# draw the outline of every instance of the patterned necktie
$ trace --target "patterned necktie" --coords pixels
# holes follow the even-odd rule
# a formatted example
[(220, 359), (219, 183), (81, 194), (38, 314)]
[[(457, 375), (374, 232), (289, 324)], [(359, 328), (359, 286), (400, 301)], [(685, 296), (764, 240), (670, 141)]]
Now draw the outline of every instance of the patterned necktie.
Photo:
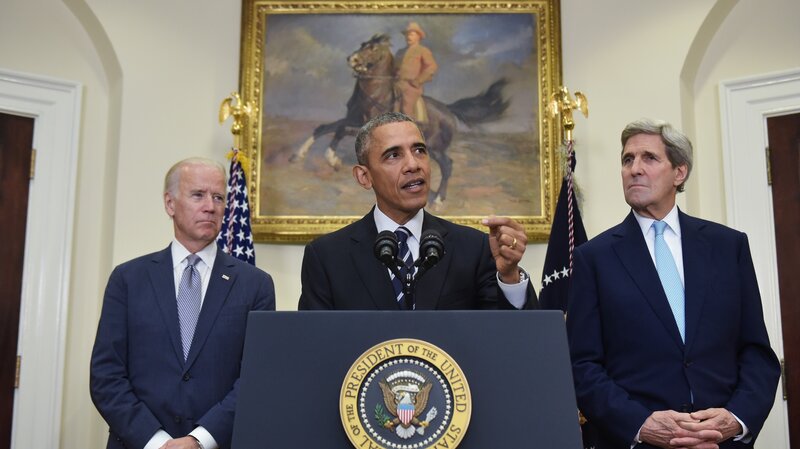
[(682, 339), (685, 343), (685, 306), (684, 289), (674, 260), (671, 252), (664, 239), (663, 233), (667, 224), (662, 221), (656, 221), (652, 224), (655, 231), (655, 243), (654, 248), (657, 271), (678, 327)]
[(187, 265), (183, 272), (179, 288), (177, 299), (177, 304), (182, 344), (184, 360), (187, 358), (192, 342), (201, 307), (201, 277), (196, 266), (201, 259), (196, 254), (192, 254), (186, 257)]
[(395, 232), (398, 242), (399, 257), (404, 262), (399, 268), (400, 277), (397, 277), (392, 274), (392, 281), (396, 295), (396, 299), (403, 309), (409, 310), (414, 309), (413, 298), (407, 298), (403, 292), (403, 281), (409, 271), (413, 275), (414, 270), (413, 265), (413, 258), (406, 240), (411, 234), (407, 228), (400, 226)]

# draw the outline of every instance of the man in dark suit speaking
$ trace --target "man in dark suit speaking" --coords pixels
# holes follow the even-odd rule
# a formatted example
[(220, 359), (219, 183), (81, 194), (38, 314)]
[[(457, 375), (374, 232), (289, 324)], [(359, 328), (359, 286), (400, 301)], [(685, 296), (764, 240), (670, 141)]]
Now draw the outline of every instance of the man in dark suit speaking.
[[(524, 252), (527, 240), (523, 227), (510, 218), (492, 217), (483, 220), (489, 231), (489, 235), (468, 227), (457, 225), (423, 211), (428, 199), (430, 176), (430, 165), (427, 147), (421, 132), (411, 118), (399, 112), (390, 112), (375, 117), (362, 127), (356, 138), (356, 152), (358, 163), (353, 169), (353, 177), (363, 188), (374, 190), (377, 205), (362, 219), (340, 230), (316, 239), (306, 247), (301, 271), (302, 290), (298, 309), (400, 310), (405, 309), (510, 309), (535, 308), (539, 305), (527, 275), (518, 265)], [(420, 243), (432, 230), (441, 236), (445, 251), (439, 262), (423, 276), (416, 279), (416, 287), (412, 295), (406, 295), (401, 282), (374, 254), (375, 239), (382, 230), (395, 233), (399, 244), (399, 257), (406, 261), (404, 269), (419, 273), (419, 267), (409, 267), (410, 261), (419, 259)]]
[(676, 193), (682, 190), (692, 168), (692, 148), (689, 139), (666, 123), (643, 120), (629, 124), (622, 133), (621, 170), (625, 200), (633, 210), (623, 222), (576, 249), (568, 306), (567, 325), (578, 406), (598, 432), (597, 448), (728, 448), (751, 447), (773, 404), (780, 368), (770, 344), (764, 322), (759, 291), (746, 235), (718, 224), (686, 215), (676, 207)]
[(269, 275), (218, 250), (215, 241), (220, 229), (225, 203), (225, 170), (217, 162), (193, 157), (175, 164), (166, 175), (164, 193), (165, 209), (173, 221), (175, 239), (167, 249), (126, 262), (118, 267), (111, 274), (106, 290), (91, 362), (90, 388), (93, 401), (111, 429), (107, 448), (213, 449), (230, 447), (247, 316), (250, 310), (275, 310), (274, 283)]

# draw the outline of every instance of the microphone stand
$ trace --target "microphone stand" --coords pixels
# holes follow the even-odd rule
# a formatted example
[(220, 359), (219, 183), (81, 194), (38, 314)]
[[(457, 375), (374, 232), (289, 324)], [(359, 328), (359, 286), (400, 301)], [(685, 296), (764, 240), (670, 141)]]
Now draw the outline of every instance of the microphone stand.
[[(413, 310), (415, 302), (414, 298), (416, 282), (431, 268), (436, 265), (445, 253), (441, 236), (435, 232), (430, 232), (423, 237), (420, 247), (420, 255), (409, 268), (405, 266), (405, 261), (397, 256), (397, 242), (391, 231), (383, 231), (379, 235), (375, 245), (375, 256), (401, 281), (404, 298), (404, 302), (412, 306), (408, 308)], [(401, 266), (406, 268), (405, 274), (401, 274)]]
[[(384, 265), (393, 273), (395, 277), (401, 280), (402, 284), (403, 293), (405, 297), (412, 301), (415, 289), (415, 277), (411, 270), (406, 271), (405, 276), (400, 273), (400, 267), (406, 264), (404, 261), (398, 257), (393, 257), (393, 263), (387, 263), (384, 260)], [(418, 259), (412, 266), (416, 266), (421, 263), (421, 259)]]
[[(420, 257), (412, 263), (412, 267), (416, 268), (416, 273), (414, 274), (411, 269), (406, 271), (404, 280), (403, 278), (403, 294), (411, 301), (411, 305), (416, 303), (414, 298), (416, 283), (424, 274), (438, 262), (438, 260), (432, 264), (428, 264), (428, 256), (420, 253)], [(400, 264), (404, 264), (404, 262), (398, 258), (396, 258), (399, 268)], [(394, 273), (397, 277), (399, 271)]]
[(405, 278), (402, 279), (403, 285), (403, 292), (407, 301), (409, 301), (412, 305), (411, 309), (414, 309), (415, 302), (414, 298), (415, 286), (415, 280), (414, 275), (411, 269), (408, 269), (405, 274)]

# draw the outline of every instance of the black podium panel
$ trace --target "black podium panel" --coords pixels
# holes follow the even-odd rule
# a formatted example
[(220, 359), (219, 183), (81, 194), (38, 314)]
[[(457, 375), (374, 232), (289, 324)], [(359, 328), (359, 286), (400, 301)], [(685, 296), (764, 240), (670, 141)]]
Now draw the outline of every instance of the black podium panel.
[(391, 339), (408, 338), (423, 340), (439, 347), (457, 361), (464, 373), (472, 393), (472, 415), (468, 430), (458, 449), (532, 448), (551, 449), (581, 449), (581, 443), (563, 314), (557, 311), (415, 311), (408, 312), (342, 311), (328, 312), (251, 312), (248, 323), (233, 440), (234, 449), (353, 449), (343, 429), (339, 412), (339, 397), (344, 377), (353, 363), (372, 346)]

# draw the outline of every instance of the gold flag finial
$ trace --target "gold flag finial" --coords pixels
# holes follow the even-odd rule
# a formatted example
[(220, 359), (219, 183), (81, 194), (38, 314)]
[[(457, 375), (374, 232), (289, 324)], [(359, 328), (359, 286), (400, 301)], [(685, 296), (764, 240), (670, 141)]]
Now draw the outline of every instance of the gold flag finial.
[(575, 125), (572, 112), (574, 109), (580, 111), (584, 116), (588, 118), (588, 101), (585, 95), (579, 91), (575, 92), (574, 100), (565, 86), (561, 86), (558, 91), (552, 94), (547, 106), (547, 111), (552, 118), (556, 118), (561, 116), (561, 122), (564, 130), (565, 140), (572, 141), (572, 131)]
[(240, 149), (240, 144), (241, 132), (244, 127), (244, 120), (249, 119), (253, 109), (252, 102), (243, 102), (238, 92), (233, 92), (231, 95), (223, 100), (220, 106), (219, 113), (219, 122), (222, 123), (230, 117), (233, 116), (233, 123), (231, 127), (231, 132), (234, 137), (234, 149)]

